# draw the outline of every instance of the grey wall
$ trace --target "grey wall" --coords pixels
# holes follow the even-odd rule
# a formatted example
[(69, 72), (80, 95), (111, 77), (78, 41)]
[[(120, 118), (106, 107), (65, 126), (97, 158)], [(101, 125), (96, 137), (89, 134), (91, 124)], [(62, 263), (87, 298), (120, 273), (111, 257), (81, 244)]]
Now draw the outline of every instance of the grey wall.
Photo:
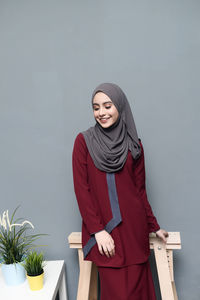
[[(146, 181), (149, 200), (161, 226), (169, 231), (180, 231), (182, 239), (182, 250), (175, 253), (175, 276), (178, 293), (181, 300), (196, 300), (200, 298), (199, 211), (199, 154), (200, 150), (199, 131), (200, 118), (199, 114), (200, 36), (200, 4), (199, 0), (139, 1), (101, 1), (87, 0), (83, 1), (51, 0), (0, 0), (0, 7), (0, 184), (1, 213), (8, 208), (11, 212), (20, 203), (19, 216), (23, 216), (34, 223), (36, 231), (51, 234), (41, 241), (49, 246), (45, 248), (46, 259), (65, 259), (67, 267), (67, 280), (69, 299), (75, 300), (78, 276), (77, 251), (68, 248), (67, 237), (72, 231), (81, 231), (81, 221), (73, 189), (71, 162), (72, 147), (76, 134), (94, 124), (90, 102), (91, 92), (97, 84), (107, 81), (118, 83), (126, 93), (132, 108), (139, 135), (144, 144), (146, 163)], [(153, 269), (154, 261), (152, 255), (151, 261)], [(156, 284), (156, 275), (154, 271), (154, 278)]]

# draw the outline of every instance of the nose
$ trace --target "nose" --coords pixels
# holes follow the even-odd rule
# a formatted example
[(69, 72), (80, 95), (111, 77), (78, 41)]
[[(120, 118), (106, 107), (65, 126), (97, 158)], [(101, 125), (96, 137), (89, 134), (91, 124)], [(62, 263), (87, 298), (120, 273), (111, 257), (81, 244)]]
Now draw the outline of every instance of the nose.
[(101, 116), (105, 115), (105, 108), (104, 107), (100, 107), (99, 110), (99, 116)]

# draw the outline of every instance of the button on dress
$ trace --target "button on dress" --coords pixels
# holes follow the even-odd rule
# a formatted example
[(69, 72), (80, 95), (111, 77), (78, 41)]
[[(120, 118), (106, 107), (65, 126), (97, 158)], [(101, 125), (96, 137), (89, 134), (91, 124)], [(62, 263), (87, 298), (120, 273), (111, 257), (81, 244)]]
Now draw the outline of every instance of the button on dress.
[[(139, 139), (142, 152), (138, 159), (134, 160), (130, 151), (129, 152), (125, 163), (123, 167), (120, 171), (113, 173), (106, 173), (96, 168), (87, 148), (83, 134), (79, 133), (75, 139), (72, 157), (74, 188), (82, 220), (82, 244), (84, 252), (84, 259), (92, 261), (99, 267), (106, 267), (119, 268), (136, 264), (141, 264), (147, 262), (150, 254), (149, 243), (149, 233), (157, 231), (160, 227), (152, 210), (147, 197), (145, 185), (145, 171), (144, 152), (141, 140)], [(105, 255), (100, 254), (95, 240), (94, 233), (104, 229), (108, 229), (115, 243), (115, 256), (107, 258)]]

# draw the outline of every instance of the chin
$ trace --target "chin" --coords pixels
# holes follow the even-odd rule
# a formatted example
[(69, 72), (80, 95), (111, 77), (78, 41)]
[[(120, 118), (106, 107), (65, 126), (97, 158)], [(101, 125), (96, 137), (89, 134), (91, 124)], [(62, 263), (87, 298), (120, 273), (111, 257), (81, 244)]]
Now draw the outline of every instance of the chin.
[(104, 124), (103, 124), (97, 121), (102, 128), (108, 128), (114, 123)]

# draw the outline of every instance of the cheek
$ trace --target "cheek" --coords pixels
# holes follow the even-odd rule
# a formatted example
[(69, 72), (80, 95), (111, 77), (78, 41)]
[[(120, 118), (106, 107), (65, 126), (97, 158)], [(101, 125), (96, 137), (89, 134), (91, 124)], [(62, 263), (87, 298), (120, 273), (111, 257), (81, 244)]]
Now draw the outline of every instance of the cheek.
[(119, 115), (118, 111), (115, 109), (115, 111), (113, 113), (113, 117), (116, 121)]

